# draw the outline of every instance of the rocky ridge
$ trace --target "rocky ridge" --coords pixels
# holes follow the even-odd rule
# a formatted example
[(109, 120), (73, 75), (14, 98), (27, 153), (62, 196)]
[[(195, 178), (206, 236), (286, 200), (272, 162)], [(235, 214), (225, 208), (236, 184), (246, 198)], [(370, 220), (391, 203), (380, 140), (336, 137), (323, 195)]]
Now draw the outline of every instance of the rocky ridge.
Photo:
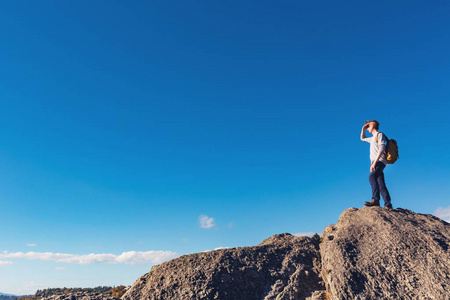
[(336, 224), (326, 227), (322, 235), (322, 242), (306, 237), (296, 237), (289, 234), (276, 235), (264, 241), (259, 246), (225, 249), (183, 256), (157, 266), (153, 266), (150, 272), (138, 279), (121, 300), (168, 299), (272, 300), (365, 299), (449, 299), (450, 281), (450, 224), (431, 215), (418, 214), (405, 209), (388, 210), (377, 207), (364, 207), (360, 209), (351, 208), (344, 211)]
[(120, 298), (113, 297), (109, 296), (99, 293), (79, 292), (75, 293), (72, 293), (64, 295), (54, 295), (40, 298), (40, 300), (120, 300)]
[(183, 256), (152, 268), (150, 272), (140, 278), (125, 294), (122, 298), (123, 300), (146, 299), (208, 299), (235, 300), (262, 299), (266, 300), (285, 299), (323, 299), (325, 292), (324, 283), (320, 277), (321, 266), (320, 262), (319, 241), (304, 237), (296, 237), (289, 234), (280, 234), (263, 241), (259, 246), (219, 250)]

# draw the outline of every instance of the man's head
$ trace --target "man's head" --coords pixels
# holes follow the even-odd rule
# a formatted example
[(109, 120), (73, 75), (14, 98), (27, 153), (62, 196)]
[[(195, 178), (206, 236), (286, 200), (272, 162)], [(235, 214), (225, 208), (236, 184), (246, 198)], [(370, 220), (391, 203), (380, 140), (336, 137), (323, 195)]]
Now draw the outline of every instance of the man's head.
[(375, 130), (378, 131), (379, 129), (379, 122), (375, 120), (370, 120), (372, 121), (366, 121), (367, 130), (371, 133)]

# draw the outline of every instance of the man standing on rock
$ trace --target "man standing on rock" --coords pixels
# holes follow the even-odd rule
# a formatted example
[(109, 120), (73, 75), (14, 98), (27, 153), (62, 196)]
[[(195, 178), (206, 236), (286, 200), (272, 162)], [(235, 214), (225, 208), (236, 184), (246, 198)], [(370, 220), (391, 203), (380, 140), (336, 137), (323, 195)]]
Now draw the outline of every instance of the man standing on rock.
[[(372, 189), (372, 200), (364, 203), (367, 206), (380, 206), (380, 192), (385, 203), (384, 208), (392, 209), (391, 199), (385, 184), (384, 174), (383, 172), (387, 162), (385, 153), (386, 143), (386, 136), (382, 133), (378, 132), (379, 124), (376, 120), (372, 120), (365, 123), (366, 124), (362, 127), (361, 138), (362, 141), (370, 143), (370, 158), (371, 162), (369, 179)], [(365, 132), (366, 129), (374, 136), (366, 138)]]

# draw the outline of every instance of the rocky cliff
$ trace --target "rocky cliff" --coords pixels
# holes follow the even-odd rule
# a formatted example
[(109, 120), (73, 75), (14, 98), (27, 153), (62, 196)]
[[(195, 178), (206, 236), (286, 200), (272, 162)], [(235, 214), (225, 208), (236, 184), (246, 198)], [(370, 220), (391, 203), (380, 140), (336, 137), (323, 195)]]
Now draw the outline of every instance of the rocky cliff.
[(322, 235), (323, 241), (320, 245), (323, 273), (331, 299), (450, 299), (450, 225), (442, 220), (430, 215), (417, 214), (405, 209), (388, 210), (377, 207), (358, 209), (353, 208), (345, 210), (338, 220), (337, 224), (326, 227)]
[(360, 209), (351, 208), (344, 211), (336, 225), (330, 225), (323, 231), (322, 242), (306, 237), (296, 237), (289, 234), (276, 235), (264, 241), (259, 246), (219, 250), (183, 256), (152, 268), (150, 272), (138, 279), (121, 300), (150, 299), (206, 299), (235, 300), (340, 299), (450, 299), (450, 224), (430, 215), (417, 214), (405, 209), (388, 210), (377, 207), (364, 207)]

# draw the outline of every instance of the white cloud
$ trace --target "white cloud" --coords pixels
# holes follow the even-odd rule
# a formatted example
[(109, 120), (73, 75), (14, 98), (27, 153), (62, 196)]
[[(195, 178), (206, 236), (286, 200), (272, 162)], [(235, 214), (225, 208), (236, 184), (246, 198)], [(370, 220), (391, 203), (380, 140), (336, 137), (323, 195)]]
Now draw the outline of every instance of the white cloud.
[(4, 266), (8, 266), (14, 264), (10, 261), (0, 261), (0, 267)]
[(438, 217), (448, 222), (450, 222), (450, 206), (446, 208), (440, 207), (438, 207), (433, 214)]
[(67, 269), (64, 267), (56, 267), (55, 270), (62, 270), (60, 271), (65, 270)]
[(35, 244), (27, 244), (27, 247), (34, 247), (38, 245)]
[(293, 234), (295, 236), (304, 236), (311, 237), (316, 233), (314, 232), (302, 232)]
[(124, 252), (120, 255), (108, 254), (90, 254), (84, 255), (70, 254), (43, 252), (29, 252), (25, 253), (21, 252), (10, 253), (6, 251), (0, 254), (0, 258), (37, 260), (48, 261), (52, 261), (60, 263), (85, 264), (95, 264), (99, 263), (112, 264), (147, 264), (145, 263), (159, 264), (179, 256), (178, 254), (170, 251), (156, 251), (138, 252), (134, 251)]
[(215, 222), (215, 219), (213, 218), (211, 218), (206, 215), (200, 215), (199, 218), (200, 227), (205, 229), (209, 229), (214, 227), (217, 225), (213, 222)]

